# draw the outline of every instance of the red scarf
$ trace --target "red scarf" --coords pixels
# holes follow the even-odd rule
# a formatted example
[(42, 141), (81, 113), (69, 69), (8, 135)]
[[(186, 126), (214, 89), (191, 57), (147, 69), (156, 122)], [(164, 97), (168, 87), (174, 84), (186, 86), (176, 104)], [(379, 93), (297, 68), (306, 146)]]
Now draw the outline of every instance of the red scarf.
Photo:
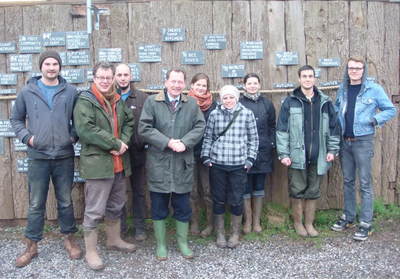
[(187, 94), (188, 96), (196, 98), (198, 104), (203, 114), (209, 109), (212, 103), (212, 94), (208, 91), (204, 94), (200, 94), (195, 91), (195, 90), (191, 88), (189, 93)]

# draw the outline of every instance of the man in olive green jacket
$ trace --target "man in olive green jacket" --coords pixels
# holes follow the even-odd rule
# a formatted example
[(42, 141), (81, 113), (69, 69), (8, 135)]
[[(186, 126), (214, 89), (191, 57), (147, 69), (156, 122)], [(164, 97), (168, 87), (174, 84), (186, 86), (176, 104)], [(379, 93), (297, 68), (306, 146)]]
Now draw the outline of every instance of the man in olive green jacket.
[(168, 70), (165, 83), (166, 90), (156, 95), (150, 96), (145, 102), (139, 123), (139, 135), (149, 144), (147, 163), (148, 186), (151, 199), (151, 211), (157, 243), (157, 260), (167, 260), (167, 250), (165, 244), (166, 219), (169, 214), (168, 204), (170, 199), (174, 210), (173, 216), (176, 220), (178, 247), (185, 258), (193, 258), (193, 253), (187, 245), (188, 228), (191, 212), (189, 204), (189, 198), (194, 179), (193, 174), (194, 161), (193, 148), (202, 137), (205, 127), (205, 121), (195, 98), (183, 95), (182, 91), (186, 84), (186, 76), (182, 70)]
[(120, 218), (126, 197), (126, 179), (131, 173), (130, 159), (127, 151), (133, 131), (134, 119), (132, 114), (115, 90), (114, 82), (115, 68), (110, 62), (98, 62), (93, 70), (94, 76), (94, 83), (89, 90), (80, 93), (78, 101), (74, 111), (74, 118), (76, 129), (82, 145), (80, 160), (80, 176), (86, 179), (85, 196), (84, 230), (86, 250), (86, 259), (91, 269), (102, 269), (104, 266), (97, 252), (97, 228), (99, 220), (105, 215), (105, 227), (107, 238), (106, 249), (124, 252), (131, 252), (136, 249), (135, 245), (126, 243), (120, 239)]

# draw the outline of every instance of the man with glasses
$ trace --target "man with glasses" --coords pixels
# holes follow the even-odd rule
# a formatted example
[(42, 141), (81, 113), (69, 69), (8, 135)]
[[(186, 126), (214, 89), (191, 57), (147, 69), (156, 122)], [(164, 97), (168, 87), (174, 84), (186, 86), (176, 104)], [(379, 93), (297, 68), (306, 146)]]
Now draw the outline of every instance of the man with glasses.
[(95, 270), (105, 268), (97, 252), (97, 228), (99, 220), (105, 215), (105, 228), (107, 239), (106, 246), (108, 250), (115, 250), (128, 253), (136, 250), (135, 245), (126, 243), (120, 238), (120, 218), (126, 197), (126, 178), (132, 174), (128, 149), (133, 131), (134, 119), (130, 110), (115, 90), (114, 81), (115, 69), (113, 64), (104, 61), (96, 64), (93, 70), (94, 76), (94, 82), (89, 90), (80, 93), (78, 101), (74, 111), (75, 126), (82, 145), (80, 160), (80, 176), (86, 179), (85, 196), (85, 208), (83, 224), (86, 250), (86, 259), (90, 268)]
[[(373, 193), (371, 179), (372, 163), (372, 159), (374, 155), (374, 142), (375, 126), (382, 127), (385, 123), (396, 115), (396, 109), (381, 86), (367, 80), (367, 66), (362, 56), (356, 55), (348, 59), (342, 85), (340, 86), (335, 103), (335, 110), (338, 114), (341, 130), (340, 160), (343, 174), (344, 184), (344, 195), (345, 207), (340, 219), (332, 226), (332, 230), (337, 231), (342, 231), (350, 227), (354, 227), (356, 223), (357, 208), (355, 184), (357, 171), (360, 183), (361, 205), (359, 220), (359, 231), (354, 234), (353, 239), (360, 241), (366, 240), (371, 233), (371, 225), (373, 213)], [(376, 114), (378, 108), (381, 112)]]

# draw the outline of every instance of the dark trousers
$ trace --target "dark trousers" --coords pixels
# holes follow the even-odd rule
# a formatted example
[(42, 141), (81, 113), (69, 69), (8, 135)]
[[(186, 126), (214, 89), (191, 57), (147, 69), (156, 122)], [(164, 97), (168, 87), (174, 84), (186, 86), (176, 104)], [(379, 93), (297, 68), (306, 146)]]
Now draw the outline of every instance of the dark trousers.
[(214, 214), (223, 214), (225, 211), (225, 204), (227, 203), (231, 205), (231, 213), (237, 216), (242, 215), (243, 209), (243, 195), (244, 195), (247, 183), (247, 169), (244, 168), (244, 165), (236, 166), (227, 166), (223, 165), (213, 164), (209, 169), (209, 173), (212, 197), (214, 202), (213, 208)]
[(189, 200), (190, 192), (182, 194), (174, 193), (166, 193), (150, 192), (151, 202), (151, 216), (153, 220), (165, 220), (169, 215), (169, 202), (171, 199), (171, 204), (174, 211), (173, 218), (177, 220), (185, 223), (189, 222), (192, 210), (189, 204)]
[[(132, 190), (132, 212), (133, 228), (144, 228), (145, 226), (146, 207), (145, 192), (145, 164), (137, 166), (131, 166), (132, 173), (130, 177), (130, 182)], [(124, 206), (121, 217), (121, 231), (125, 231), (127, 228), (127, 215), (125, 206)]]

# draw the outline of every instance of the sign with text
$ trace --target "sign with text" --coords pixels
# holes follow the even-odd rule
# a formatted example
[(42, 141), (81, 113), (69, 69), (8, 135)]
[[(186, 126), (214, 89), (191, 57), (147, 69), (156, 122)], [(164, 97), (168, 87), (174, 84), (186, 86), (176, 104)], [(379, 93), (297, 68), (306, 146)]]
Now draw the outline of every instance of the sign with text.
[(43, 46), (65, 46), (66, 44), (66, 33), (64, 32), (46, 32), (42, 34), (43, 42)]
[(86, 71), (86, 80), (89, 81), (93, 81), (93, 68), (87, 68)]
[(164, 67), (163, 69), (162, 67), (162, 74), (161, 72), (162, 76), (162, 82), (165, 82), (166, 78), (166, 75), (169, 69), (169, 68)]
[(0, 74), (0, 85), (16, 85), (17, 83), (17, 74)]
[(377, 77), (375, 76), (367, 76), (366, 79), (371, 82), (376, 83), (377, 83)]
[(245, 75), (245, 65), (243, 64), (223, 64), (222, 66), (221, 64), (222, 72), (222, 78), (233, 78), (244, 77)]
[(23, 151), (27, 151), (27, 145), (22, 142), (17, 138), (15, 138), (13, 139), (14, 147), (14, 151), (18, 151), (16, 152)]
[(67, 52), (59, 52), (59, 54), (61, 58), (62, 62), (62, 66), (64, 66), (68, 65), (67, 62)]
[(32, 54), (17, 54), (13, 55), (14, 54), (10, 55), (10, 68), (11, 72), (27, 72), (32, 71)]
[(66, 49), (88, 49), (89, 47), (89, 36), (87, 32), (85, 31), (75, 31), (71, 32), (66, 32)]
[(74, 155), (75, 157), (79, 157), (81, 153), (81, 143), (76, 143), (73, 145), (74, 149)]
[(145, 62), (161, 62), (161, 45), (159, 44), (144, 45), (142, 44), (143, 45), (138, 45), (138, 61), (142, 63)]
[(162, 90), (164, 89), (164, 85), (147, 85), (147, 89), (152, 90)]
[(16, 46), (15, 42), (0, 42), (0, 53), (15, 53), (16, 51)]
[(120, 48), (100, 48), (98, 52), (98, 59), (99, 61), (118, 62), (122, 62), (122, 49)]
[(243, 84), (236, 84), (232, 85), (234, 86), (239, 90), (244, 90), (244, 88)]
[(14, 89), (0, 89), (0, 94), (4, 95), (11, 94), (15, 94), (17, 93), (16, 91), (18, 90)]
[(80, 177), (80, 175), (79, 171), (74, 171), (73, 183), (81, 183), (85, 182), (85, 179)]
[(323, 87), (333, 86), (337, 86), (342, 84), (342, 81), (329, 81), (325, 82), (321, 82), (320, 86)]
[(240, 55), (242, 60), (248, 60), (263, 59), (263, 42), (261, 41), (241, 41), (240, 44)]
[(141, 68), (139, 63), (128, 63), (127, 65), (129, 66), (131, 71), (132, 77), (131, 81), (135, 82), (136, 81), (141, 81)]
[(294, 88), (296, 85), (296, 83), (282, 83), (278, 84), (275, 84), (273, 85), (274, 89), (290, 88)]
[(17, 172), (20, 173), (28, 172), (28, 159), (26, 158), (24, 159), (17, 159)]
[(276, 65), (298, 65), (298, 53), (296, 52), (275, 52), (275, 61)]
[(33, 77), (41, 76), (43, 74), (39, 71), (32, 71), (31, 73), (30, 71), (30, 75), (31, 79)]
[(89, 90), (90, 88), (90, 86), (77, 86), (76, 88), (78, 92), (85, 91)]
[(84, 81), (84, 69), (62, 69), (60, 73), (63, 78), (67, 80), (67, 82), (76, 84), (77, 83), (83, 83)]
[(202, 51), (182, 51), (181, 56), (181, 64), (188, 65), (203, 65), (205, 60), (204, 57), (204, 52)]
[(315, 75), (316, 78), (321, 78), (321, 69), (320, 68), (316, 68), (314, 69)]
[(226, 49), (227, 45), (227, 41), (225, 33), (220, 35), (203, 35), (203, 39), (204, 49)]
[(20, 35), (19, 38), (19, 53), (23, 54), (24, 53), (41, 53), (42, 51), (42, 45), (41, 36), (26, 36)]
[(168, 42), (185, 41), (185, 28), (162, 28), (162, 41), (164, 42)]
[(321, 67), (340, 67), (340, 59), (338, 58), (321, 58), (319, 59), (318, 60), (318, 66)]
[(76, 52), (67, 52), (67, 65), (73, 66), (82, 65), (90, 65), (90, 51), (78, 51)]
[(14, 131), (10, 122), (10, 119), (0, 119), (0, 137), (16, 137), (16, 135)]

